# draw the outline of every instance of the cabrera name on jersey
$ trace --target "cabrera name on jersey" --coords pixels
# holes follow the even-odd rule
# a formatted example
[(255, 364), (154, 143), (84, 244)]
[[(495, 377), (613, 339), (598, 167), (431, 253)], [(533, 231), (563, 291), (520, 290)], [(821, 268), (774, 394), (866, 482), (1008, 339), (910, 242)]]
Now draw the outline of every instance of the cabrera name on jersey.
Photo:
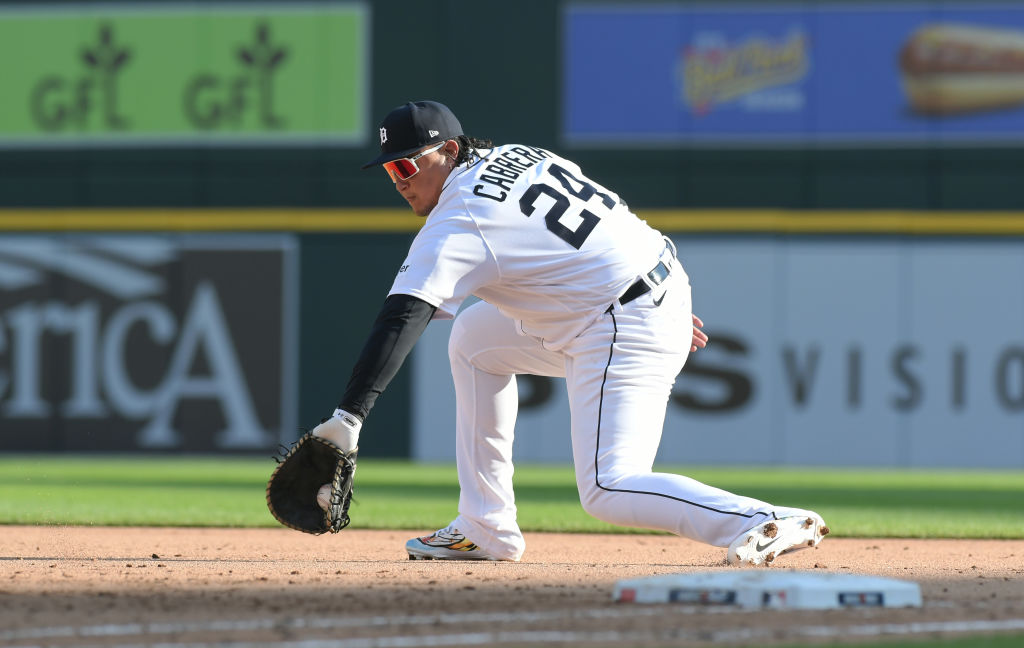
[(512, 144), (481, 151), (482, 158), (458, 166), (449, 176), (436, 205), (415, 238), (389, 293), (413, 295), (439, 308), (434, 317), (453, 318), (464, 300), (472, 294), (490, 303), (517, 322), (522, 333), (540, 338), (548, 348), (556, 349), (567, 343), (609, 307), (639, 276), (653, 268), (666, 244), (661, 234), (634, 215), (618, 196), (587, 178), (576, 164), (543, 149)]

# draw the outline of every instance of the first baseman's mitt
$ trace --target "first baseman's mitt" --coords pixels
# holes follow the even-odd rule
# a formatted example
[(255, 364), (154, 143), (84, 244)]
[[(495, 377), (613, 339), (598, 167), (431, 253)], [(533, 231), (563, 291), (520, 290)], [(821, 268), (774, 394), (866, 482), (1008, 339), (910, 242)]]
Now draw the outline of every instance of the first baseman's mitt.
[[(286, 453), (278, 459), (278, 465), (268, 483), (266, 493), (268, 508), (277, 520), (288, 527), (308, 533), (319, 534), (327, 532), (337, 533), (349, 524), (348, 510), (351, 502), (353, 481), (356, 464), (356, 449), (347, 454), (329, 440), (306, 433), (288, 449)], [(317, 500), (318, 491), (325, 484), (332, 486), (327, 510), (322, 509)]]

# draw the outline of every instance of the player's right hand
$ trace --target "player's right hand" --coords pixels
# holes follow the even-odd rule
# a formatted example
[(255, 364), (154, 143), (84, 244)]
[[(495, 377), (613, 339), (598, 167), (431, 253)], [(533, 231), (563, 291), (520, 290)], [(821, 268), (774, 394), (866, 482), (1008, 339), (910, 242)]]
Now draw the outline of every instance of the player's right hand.
[(697, 315), (693, 314), (692, 316), (693, 322), (693, 333), (690, 352), (696, 352), (700, 348), (705, 348), (709, 339), (706, 333), (705, 333), (700, 329), (705, 325)]

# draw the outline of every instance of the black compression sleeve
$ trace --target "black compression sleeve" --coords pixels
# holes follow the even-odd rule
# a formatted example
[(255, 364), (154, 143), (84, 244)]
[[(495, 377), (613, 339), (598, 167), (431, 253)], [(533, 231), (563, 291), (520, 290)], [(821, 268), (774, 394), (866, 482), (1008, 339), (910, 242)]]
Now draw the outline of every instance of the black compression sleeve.
[(352, 373), (339, 408), (365, 419), (377, 399), (396, 374), (436, 311), (435, 307), (418, 298), (407, 295), (396, 294), (388, 296), (382, 307)]

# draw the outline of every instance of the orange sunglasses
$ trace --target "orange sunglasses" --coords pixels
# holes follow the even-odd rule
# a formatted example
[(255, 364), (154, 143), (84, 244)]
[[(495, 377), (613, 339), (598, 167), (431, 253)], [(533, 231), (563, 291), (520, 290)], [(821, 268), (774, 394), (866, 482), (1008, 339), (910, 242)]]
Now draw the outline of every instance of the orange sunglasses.
[(406, 181), (417, 174), (420, 170), (415, 160), (436, 151), (444, 146), (446, 142), (442, 142), (430, 148), (410, 157), (401, 158), (384, 163), (383, 167), (391, 178), (394, 183), (400, 180)]

